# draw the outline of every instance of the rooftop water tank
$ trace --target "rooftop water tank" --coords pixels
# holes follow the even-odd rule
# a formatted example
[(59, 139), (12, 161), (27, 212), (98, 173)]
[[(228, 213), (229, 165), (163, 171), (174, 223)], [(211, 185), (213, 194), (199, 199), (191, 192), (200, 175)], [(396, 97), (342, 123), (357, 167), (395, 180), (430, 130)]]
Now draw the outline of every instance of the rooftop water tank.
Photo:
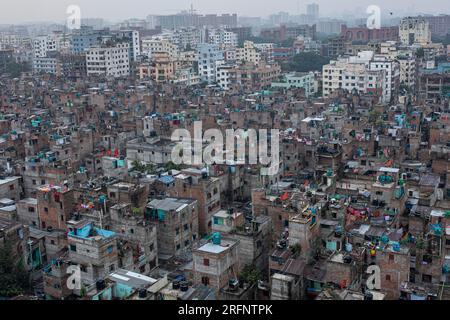
[(106, 285), (105, 280), (98, 280), (96, 283), (96, 289), (99, 291), (103, 290), (104, 288), (105, 290)]
[(400, 250), (400, 244), (398, 243), (394, 243), (393, 245), (393, 249), (395, 252), (399, 252)]
[(183, 292), (187, 292), (189, 288), (189, 283), (186, 281), (184, 281), (180, 283), (180, 290)]
[(368, 301), (373, 300), (373, 294), (369, 292), (367, 292), (364, 297), (364, 300), (367, 300), (365, 301), (370, 300)]
[(147, 290), (145, 289), (140, 289), (139, 292), (139, 298), (141, 299), (145, 299), (147, 296)]
[(180, 281), (178, 280), (174, 280), (172, 283), (172, 289), (176, 290), (180, 288)]
[(213, 244), (218, 245), (222, 244), (221, 243), (221, 234), (219, 232), (215, 232), (212, 237), (212, 240)]

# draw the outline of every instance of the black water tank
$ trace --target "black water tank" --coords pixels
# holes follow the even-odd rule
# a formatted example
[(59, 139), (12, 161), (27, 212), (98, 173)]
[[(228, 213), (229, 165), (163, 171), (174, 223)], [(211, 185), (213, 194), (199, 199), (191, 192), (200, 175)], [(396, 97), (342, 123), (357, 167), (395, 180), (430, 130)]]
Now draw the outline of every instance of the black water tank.
[(172, 288), (175, 290), (180, 289), (180, 281), (178, 280), (174, 280), (172, 284)]
[(373, 294), (369, 292), (367, 292), (364, 297), (364, 300), (373, 300)]
[(96, 283), (96, 288), (97, 290), (101, 290), (105, 289), (106, 285), (105, 284), (105, 280), (98, 280)]
[(147, 297), (147, 290), (145, 289), (140, 289), (139, 292), (139, 298), (144, 299)]
[(240, 279), (239, 282), (239, 288), (243, 289), (245, 285), (245, 281), (242, 279)]
[(180, 289), (183, 293), (184, 292), (188, 291), (189, 285), (190, 284), (186, 281), (184, 281), (180, 283)]

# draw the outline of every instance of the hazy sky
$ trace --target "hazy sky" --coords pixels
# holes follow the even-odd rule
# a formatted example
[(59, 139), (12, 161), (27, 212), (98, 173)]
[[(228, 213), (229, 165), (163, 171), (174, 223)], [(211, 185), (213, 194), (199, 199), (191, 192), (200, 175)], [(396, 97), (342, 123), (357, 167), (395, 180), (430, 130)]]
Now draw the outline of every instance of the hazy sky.
[(63, 21), (67, 18), (66, 9), (71, 4), (79, 5), (82, 11), (82, 17), (88, 18), (97, 17), (108, 19), (143, 18), (149, 14), (174, 14), (184, 9), (188, 9), (192, 2), (199, 13), (235, 13), (248, 16), (264, 16), (281, 11), (285, 11), (293, 14), (304, 13), (308, 3), (315, 2), (320, 5), (321, 16), (328, 16), (341, 14), (345, 12), (353, 13), (358, 12), (364, 12), (368, 5), (375, 4), (380, 6), (383, 12), (392, 12), (399, 17), (406, 12), (437, 13), (450, 13), (450, 0), (444, 0), (1, 0), (0, 7), (0, 24), (16, 23), (34, 21)]

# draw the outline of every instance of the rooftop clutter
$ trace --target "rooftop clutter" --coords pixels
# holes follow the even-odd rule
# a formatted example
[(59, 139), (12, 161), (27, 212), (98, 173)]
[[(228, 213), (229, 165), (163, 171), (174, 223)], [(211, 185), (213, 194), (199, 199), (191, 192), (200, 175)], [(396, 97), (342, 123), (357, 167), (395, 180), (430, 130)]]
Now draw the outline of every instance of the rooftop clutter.
[[(427, 28), (425, 22), (407, 19), (401, 22), (402, 29), (383, 27), (379, 35), (362, 28), (343, 28), (346, 33), (323, 44), (317, 37), (317, 25), (284, 25), (260, 30), (262, 41), (253, 41), (248, 27), (236, 27), (233, 16), (207, 17), (217, 22), (205, 29), (194, 25), (184, 26), (178, 15), (161, 18), (165, 29), (125, 28), (98, 29), (85, 27), (68, 35), (72, 41), (66, 43), (62, 34), (56, 31), (14, 48), (17, 61), (31, 54), (32, 69), (14, 76), (0, 68), (0, 239), (14, 242), (10, 256), (26, 262), (26, 272), (44, 283), (43, 293), (47, 299), (111, 300), (116, 299), (156, 300), (191, 299), (249, 300), (256, 299), (336, 299), (349, 300), (448, 299), (450, 225), (449, 132), (449, 76), (443, 45), (434, 42), (416, 28)], [(197, 146), (204, 156), (212, 141), (203, 133), (212, 129), (236, 140), (233, 151), (220, 146), (215, 150), (227, 159), (210, 163), (176, 160), (173, 132), (189, 133), (191, 147)], [(250, 139), (255, 132), (258, 142), (267, 130), (267, 156), (277, 154), (271, 140), (279, 131), (279, 169), (271, 175), (262, 174), (269, 164), (251, 162)], [(71, 274), (66, 270), (79, 271), (79, 286), (73, 288), (67, 281)], [(245, 154), (238, 159), (238, 137), (245, 143)], [(189, 156), (199, 150), (183, 149), (178, 155)], [(379, 276), (376, 288), (369, 283), (371, 275)], [(351, 41), (358, 34), (368, 41), (363, 43)], [(10, 58), (0, 49), (0, 62)], [(201, 121), (201, 134), (194, 132)], [(225, 28), (220, 21), (234, 24)]]

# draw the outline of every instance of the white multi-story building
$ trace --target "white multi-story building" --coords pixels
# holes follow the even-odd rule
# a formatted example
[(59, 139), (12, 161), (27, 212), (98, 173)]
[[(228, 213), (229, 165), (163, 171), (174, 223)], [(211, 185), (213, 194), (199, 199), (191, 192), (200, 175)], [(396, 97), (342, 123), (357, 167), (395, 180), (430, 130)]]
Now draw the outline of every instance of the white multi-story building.
[(168, 53), (171, 58), (173, 59), (177, 57), (179, 53), (178, 46), (168, 40), (162, 39), (143, 39), (142, 42), (142, 54), (150, 58), (152, 57), (154, 53), (159, 52), (164, 52)]
[(422, 18), (415, 18), (409, 17), (401, 20), (400, 24), (399, 29), (400, 42), (405, 45), (411, 45), (416, 44), (425, 45), (431, 43), (431, 30), (429, 24), (429, 22)]
[(214, 30), (209, 30), (208, 36), (209, 40), (209, 43), (223, 46), (230, 47), (228, 46), (234, 47), (238, 46), (238, 38), (237, 34), (223, 29), (212, 29)]
[(38, 74), (40, 73), (55, 74), (59, 73), (60, 69), (59, 65), (58, 60), (57, 58), (49, 57), (38, 57), (33, 59), (33, 72)]
[(191, 68), (183, 68), (176, 70), (176, 71), (172, 80), (171, 79), (171, 83), (176, 84), (181, 84), (187, 86), (191, 86), (196, 85), (200, 83), (200, 76)]
[(323, 78), (323, 96), (327, 97), (336, 90), (340, 89), (344, 89), (350, 92), (367, 93), (378, 94), (385, 102), (387, 92), (385, 85), (386, 76), (384, 69), (376, 70), (370, 70), (370, 61), (373, 56), (373, 52), (362, 52), (355, 56), (343, 58), (333, 61), (323, 67), (322, 80)]
[(24, 46), (30, 44), (30, 38), (26, 38), (22, 36), (15, 34), (4, 33), (0, 33), (0, 44), (1, 44), (6, 47), (19, 47)]
[(198, 70), (202, 81), (210, 83), (214, 83), (216, 80), (216, 62), (224, 59), (223, 52), (220, 50), (218, 45), (204, 43), (198, 46)]
[(100, 75), (118, 77), (127, 77), (130, 73), (130, 58), (129, 43), (118, 43), (114, 46), (108, 47), (98, 47), (89, 49), (86, 54), (86, 67), (88, 76), (93, 75)]
[(119, 31), (116, 31), (115, 34), (118, 40), (126, 42), (129, 44), (129, 48), (130, 56), (131, 61), (136, 61), (138, 56), (141, 55), (141, 51), (140, 36), (139, 31), (133, 30), (123, 30)]
[(198, 57), (198, 55), (196, 51), (183, 51), (178, 53), (178, 61), (182, 62), (183, 63), (193, 63), (198, 61), (197, 55)]
[(221, 89), (225, 90), (229, 90), (230, 89), (231, 81), (231, 72), (234, 67), (234, 65), (226, 63), (225, 61), (217, 61), (216, 64), (216, 81), (217, 85), (219, 85)]
[(263, 55), (265, 56), (267, 62), (273, 62), (273, 50), (275, 46), (274, 43), (254, 43), (254, 47)]
[(383, 102), (387, 103), (391, 101), (398, 91), (400, 80), (400, 66), (398, 62), (387, 57), (383, 55), (375, 55), (369, 64), (369, 70), (374, 71), (378, 71), (382, 70), (385, 71), (384, 91), (383, 98)]
[(205, 37), (206, 30), (197, 28), (180, 28), (182, 29), (177, 29), (173, 31), (170, 35), (166, 35), (166, 37), (169, 36), (169, 40), (178, 45), (181, 50), (192, 49), (196, 49), (199, 44), (207, 42), (206, 35)]
[(414, 57), (410, 56), (404, 56), (400, 55), (396, 58), (399, 63), (400, 67), (400, 83), (407, 86), (411, 88), (414, 88), (416, 84), (416, 60)]
[(253, 42), (249, 41), (245, 41), (244, 44), (243, 48), (237, 48), (236, 51), (236, 60), (238, 61), (242, 61), (254, 63), (256, 64), (260, 62), (261, 58), (261, 54), (260, 53), (255, 46)]
[(236, 48), (227, 48), (225, 49), (224, 50), (224, 60), (229, 61), (235, 61), (236, 59)]
[(305, 96), (310, 97), (316, 94), (316, 85), (315, 76), (313, 72), (305, 73), (291, 72), (293, 73), (288, 73), (283, 76), (283, 81), (279, 82), (273, 82), (271, 85), (272, 88), (283, 88), (287, 89), (294, 88), (303, 88), (305, 91)]
[(56, 38), (50, 35), (46, 36), (41, 36), (34, 38), (33, 44), (34, 56), (36, 58), (42, 58), (47, 57), (48, 53), (53, 51), (57, 51), (58, 49), (58, 42)]
[(392, 59), (396, 59), (396, 58), (398, 54), (397, 43), (394, 41), (385, 41), (387, 42), (382, 42), (380, 45), (380, 54), (384, 55)]
[(298, 54), (301, 52), (313, 52), (319, 54), (321, 49), (321, 43), (312, 39), (311, 37), (305, 37), (300, 35), (297, 38), (294, 42), (293, 46), (296, 54)]

